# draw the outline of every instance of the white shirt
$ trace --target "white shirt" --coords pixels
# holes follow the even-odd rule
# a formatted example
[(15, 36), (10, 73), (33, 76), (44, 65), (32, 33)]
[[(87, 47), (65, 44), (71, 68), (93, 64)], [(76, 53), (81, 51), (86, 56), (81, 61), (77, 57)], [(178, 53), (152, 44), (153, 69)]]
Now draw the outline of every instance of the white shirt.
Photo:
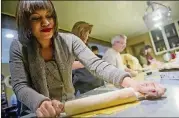
[(125, 68), (125, 66), (124, 66), (122, 58), (119, 52), (118, 52), (112, 48), (111, 48), (107, 50), (103, 56), (103, 60), (117, 67), (118, 68), (122, 69), (123, 71)]

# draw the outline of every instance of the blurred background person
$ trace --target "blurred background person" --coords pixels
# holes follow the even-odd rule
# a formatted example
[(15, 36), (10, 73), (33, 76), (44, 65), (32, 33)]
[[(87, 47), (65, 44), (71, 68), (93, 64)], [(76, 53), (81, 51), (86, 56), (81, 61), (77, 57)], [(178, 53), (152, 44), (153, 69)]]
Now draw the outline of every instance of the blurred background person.
[(127, 66), (127, 68), (132, 70), (135, 71), (141, 71), (142, 70), (142, 66), (140, 64), (138, 59), (130, 54), (121, 54), (122, 60), (123, 60), (123, 64)]
[(120, 53), (126, 48), (127, 38), (125, 35), (118, 35), (114, 37), (113, 37), (111, 41), (112, 47), (107, 50), (103, 56), (103, 60), (115, 66), (120, 69), (125, 70), (125, 71), (130, 73), (133, 76), (135, 76), (139, 73), (136, 71), (134, 71), (130, 69), (125, 65), (124, 64)]
[(140, 54), (139, 59), (142, 66), (142, 67), (147, 68), (159, 68), (157, 67), (161, 66), (162, 62), (157, 61), (152, 55), (151, 52), (152, 54), (152, 47), (150, 45), (146, 45), (140, 50)]
[[(89, 34), (90, 34), (92, 29), (93, 25), (90, 24), (86, 22), (82, 21), (79, 21), (75, 23), (73, 27), (71, 32), (75, 35), (77, 36), (89, 47), (87, 43)], [(75, 69), (84, 68), (83, 64), (82, 64), (78, 61), (77, 60), (75, 61), (74, 62), (72, 66), (72, 69)]]
[[(84, 68), (80, 68), (73, 70), (73, 83), (75, 90), (75, 95), (77, 96), (81, 94), (91, 90), (100, 86), (104, 85), (104, 81), (96, 78), (85, 68), (83, 67)], [(93, 25), (92, 25), (88, 23), (83, 21), (80, 21), (75, 23), (72, 29), (72, 33), (77, 36), (87, 45), (89, 35), (91, 32)], [(92, 47), (93, 50), (96, 55), (98, 49), (99, 48), (93, 47)]]
[(97, 46), (91, 46), (91, 49), (94, 54), (100, 58), (102, 58), (102, 55), (99, 54), (99, 50)]

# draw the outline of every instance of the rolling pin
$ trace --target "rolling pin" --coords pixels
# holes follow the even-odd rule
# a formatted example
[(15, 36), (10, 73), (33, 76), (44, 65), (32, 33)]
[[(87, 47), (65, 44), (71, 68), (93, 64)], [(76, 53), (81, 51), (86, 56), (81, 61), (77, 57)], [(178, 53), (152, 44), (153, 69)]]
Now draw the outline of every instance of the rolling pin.
[(87, 97), (79, 99), (69, 101), (65, 102), (64, 109), (67, 116), (70, 116), (78, 114), (87, 112), (101, 109), (118, 105), (132, 102), (137, 101), (139, 97), (139, 93), (135, 92), (133, 88), (124, 88), (126, 89), (117, 90), (110, 92), (105, 93), (96, 95), (94, 95)]

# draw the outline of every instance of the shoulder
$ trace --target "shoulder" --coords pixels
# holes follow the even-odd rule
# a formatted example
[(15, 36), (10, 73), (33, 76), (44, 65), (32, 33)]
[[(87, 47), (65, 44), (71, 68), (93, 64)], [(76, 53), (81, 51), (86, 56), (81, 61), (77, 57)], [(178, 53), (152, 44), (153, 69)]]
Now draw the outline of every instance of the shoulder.
[(116, 57), (112, 49), (113, 48), (109, 48), (105, 53), (103, 56), (103, 59), (109, 58), (107, 59), (112, 59), (116, 58)]
[(59, 36), (64, 39), (68, 39), (73, 37), (73, 34), (69, 33), (63, 33), (59, 32), (58, 35)]
[(23, 47), (19, 40), (15, 40), (17, 39), (13, 40), (10, 46), (9, 55), (9, 61), (13, 61), (17, 60), (15, 61), (19, 60), (17, 61), (23, 60), (23, 54), (24, 54), (26, 53), (23, 53), (22, 48)]
[(111, 55), (115, 54), (115, 51), (111, 48), (109, 48), (106, 52), (107, 55)]
[(146, 57), (140, 55), (139, 58), (142, 59), (146, 59)]
[(59, 32), (58, 35), (58, 37), (60, 37), (64, 40), (69, 40), (80, 39), (78, 37), (71, 33), (63, 33)]
[(19, 40), (15, 39), (14, 39), (11, 44), (10, 47), (10, 55), (13, 53), (20, 53), (22, 49), (22, 45)]
[(110, 48), (106, 50), (105, 54), (109, 52), (110, 50)]
[(71, 45), (76, 42), (82, 42), (80, 38), (75, 35), (71, 33), (61, 33), (59, 32), (57, 37), (61, 37), (57, 39), (62, 40), (68, 45)]
[(17, 48), (22, 47), (22, 45), (19, 40), (15, 39), (11, 42), (11, 47), (16, 49)]

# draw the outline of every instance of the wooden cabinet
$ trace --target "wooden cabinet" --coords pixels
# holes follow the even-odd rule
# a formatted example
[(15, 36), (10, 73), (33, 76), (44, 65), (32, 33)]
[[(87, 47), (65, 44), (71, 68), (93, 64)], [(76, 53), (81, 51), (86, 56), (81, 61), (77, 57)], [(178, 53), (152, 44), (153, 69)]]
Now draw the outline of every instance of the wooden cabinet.
[(175, 49), (173, 48), (179, 47), (179, 37), (174, 23), (164, 26), (164, 29), (168, 43), (169, 43), (169, 48), (171, 49)]
[(151, 30), (151, 35), (153, 40), (154, 46), (155, 44), (156, 52), (158, 52), (165, 51), (166, 49), (166, 45), (164, 39), (164, 37), (161, 30), (160, 29), (156, 29), (152, 31)]
[(168, 51), (173, 51), (171, 50), (179, 49), (179, 21), (177, 21), (166, 25), (160, 29), (154, 29), (149, 32), (149, 33), (151, 40), (154, 50), (155, 54), (158, 55), (162, 54)]

